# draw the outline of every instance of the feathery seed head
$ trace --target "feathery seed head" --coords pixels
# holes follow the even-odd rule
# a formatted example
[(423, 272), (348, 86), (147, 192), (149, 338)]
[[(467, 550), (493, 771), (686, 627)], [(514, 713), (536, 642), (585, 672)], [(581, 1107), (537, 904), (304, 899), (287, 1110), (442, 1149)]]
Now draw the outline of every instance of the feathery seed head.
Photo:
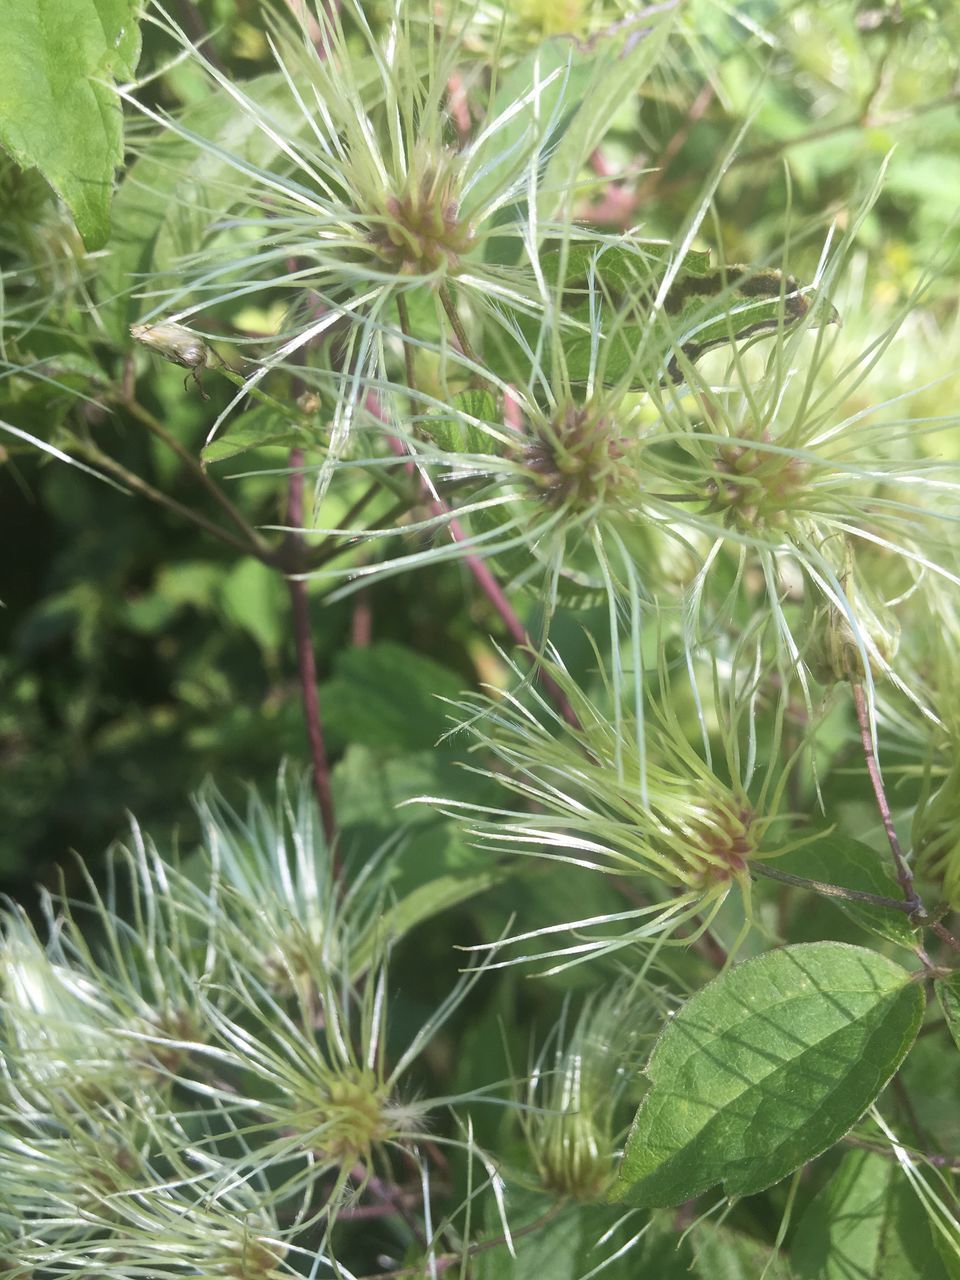
[(385, 192), (374, 198), (377, 204), (376, 213), (369, 219), (373, 224), (369, 239), (374, 252), (381, 260), (400, 275), (457, 274), (463, 257), (474, 247), (475, 237), (471, 224), (460, 216), (460, 190), (462, 183), (462, 167), (457, 154), (446, 147), (433, 153), (428, 147), (418, 146), (411, 157), (410, 167), (397, 190)]
[(638, 1069), (640, 1053), (652, 1033), (654, 1008), (636, 981), (617, 980), (605, 994), (587, 999), (571, 1028), (566, 1006), (535, 1062), (527, 1084), (527, 1105), (522, 1122), (537, 1172), (545, 1189), (558, 1196), (596, 1202), (611, 1183), (617, 1153), (619, 1106)]
[(717, 477), (706, 485), (711, 499), (706, 509), (707, 515), (719, 514), (726, 526), (736, 528), (747, 534), (786, 528), (802, 503), (803, 491), (811, 471), (810, 464), (792, 455), (756, 449), (741, 439), (717, 445), (714, 463)]
[(572, 512), (595, 510), (611, 500), (633, 471), (624, 458), (624, 448), (613, 417), (597, 407), (568, 403), (559, 406), (551, 418), (536, 424), (532, 440), (521, 450), (521, 460), (534, 485), (552, 506), (569, 508)]

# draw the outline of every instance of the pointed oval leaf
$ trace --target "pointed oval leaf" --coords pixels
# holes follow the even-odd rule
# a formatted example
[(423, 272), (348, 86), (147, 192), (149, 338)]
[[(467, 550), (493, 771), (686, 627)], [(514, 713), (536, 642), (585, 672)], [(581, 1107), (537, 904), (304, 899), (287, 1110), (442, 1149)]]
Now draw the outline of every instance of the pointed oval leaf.
[[(292, 138), (306, 126), (280, 73), (267, 73), (243, 84), (243, 94), (276, 128), (264, 130), (254, 108), (242, 113), (228, 93), (217, 85), (208, 96), (186, 108), (145, 150), (125, 174), (113, 205), (113, 230), (110, 255), (102, 261), (98, 283), (99, 313), (112, 336), (126, 343), (129, 326), (141, 320), (163, 287), (175, 288), (183, 283), (182, 256), (194, 253), (202, 242), (211, 250), (210, 227), (249, 197), (250, 180), (243, 171), (268, 171), (279, 149), (275, 129)], [(137, 295), (148, 292), (149, 303)]]
[(419, 924), (487, 890), (503, 879), (506, 873), (497, 868), (471, 875), (441, 874), (418, 886), (398, 901), (385, 908), (372, 925), (354, 944), (351, 954), (351, 973), (359, 975), (368, 969), (378, 954), (378, 946), (386, 939), (394, 941), (404, 937)]
[(872, 951), (839, 943), (825, 942), (788, 947), (757, 957), (721, 975), (693, 997), (666, 1028), (655, 1046), (646, 1073), (653, 1085), (638, 1109), (613, 1195), (647, 1207), (679, 1204), (722, 1182), (728, 1196), (750, 1195), (775, 1183), (841, 1138), (876, 1098), (912, 1046), (924, 1011), (923, 992), (905, 969)]
[(470, 153), (471, 178), (463, 204), (463, 216), (473, 218), (515, 186), (518, 198), (522, 198), (521, 184), (532, 156), (555, 144), (571, 122), (589, 84), (590, 54), (564, 39), (545, 40), (506, 73), (500, 82), (492, 106), (492, 116), (495, 126)]
[[(660, 290), (673, 250), (659, 243), (625, 238), (622, 244), (574, 244), (564, 251), (548, 251), (542, 258), (544, 277), (555, 287), (562, 282), (559, 295), (564, 317), (563, 349), (567, 373), (572, 382), (586, 381), (591, 374), (596, 326), (601, 330), (600, 362), (596, 374), (606, 385), (621, 382), (640, 390), (655, 380), (681, 379), (683, 362), (693, 364), (710, 349), (761, 334), (790, 329), (811, 312), (812, 297), (793, 277), (772, 269), (733, 264), (711, 269), (708, 253), (688, 250), (658, 307)], [(838, 313), (828, 304), (813, 312), (811, 323), (835, 323)], [(530, 340), (535, 336), (531, 321), (520, 321)]]
[(583, 195), (579, 181), (592, 153), (612, 127), (625, 104), (638, 101), (646, 81), (656, 73), (676, 24), (677, 12), (671, 5), (647, 9), (650, 21), (642, 32), (634, 31), (621, 45), (612, 40), (599, 45), (578, 111), (569, 128), (554, 149), (546, 168), (541, 190), (545, 213), (561, 219), (569, 218), (575, 201)]
[(219, 462), (251, 450), (263, 447), (309, 447), (317, 442), (309, 432), (291, 423), (270, 406), (260, 405), (236, 417), (221, 434), (202, 449), (201, 458), (205, 464)]
[(141, 47), (135, 0), (0, 0), (0, 27), (4, 34), (3, 72), (0, 76), (0, 142), (23, 168), (36, 167), (67, 204), (88, 249), (100, 248), (107, 240), (114, 171), (122, 161), (123, 116), (120, 103), (111, 86), (113, 79), (133, 76)]
[(499, 420), (495, 398), (488, 390), (468, 389), (453, 395), (451, 402), (452, 414), (448, 416), (442, 414), (426, 417), (421, 424), (422, 428), (438, 447), (447, 452), (461, 452), (477, 454), (491, 454), (497, 451), (497, 441), (479, 424), (484, 423), (496, 424)]

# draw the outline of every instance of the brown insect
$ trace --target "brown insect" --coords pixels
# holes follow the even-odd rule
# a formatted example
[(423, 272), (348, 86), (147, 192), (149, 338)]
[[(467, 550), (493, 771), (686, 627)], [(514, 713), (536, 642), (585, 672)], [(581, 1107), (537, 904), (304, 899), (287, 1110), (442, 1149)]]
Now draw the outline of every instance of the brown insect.
[(201, 383), (202, 370), (220, 359), (199, 336), (183, 326), (169, 322), (162, 322), (155, 324), (131, 325), (130, 332), (133, 339), (171, 362), (186, 368), (190, 371), (184, 381), (185, 389), (188, 378), (192, 377), (203, 399), (210, 400)]

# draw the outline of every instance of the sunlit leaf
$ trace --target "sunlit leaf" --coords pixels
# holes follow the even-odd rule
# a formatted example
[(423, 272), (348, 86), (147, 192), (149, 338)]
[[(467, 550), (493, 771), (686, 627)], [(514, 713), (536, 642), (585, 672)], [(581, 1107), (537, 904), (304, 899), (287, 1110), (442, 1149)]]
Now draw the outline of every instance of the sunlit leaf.
[(796, 1280), (947, 1280), (960, 1274), (960, 1264), (948, 1265), (935, 1246), (930, 1221), (917, 1194), (902, 1176), (895, 1160), (872, 1152), (857, 1150), (848, 1152), (837, 1171), (798, 1222), (791, 1259)]
[(111, 86), (112, 80), (132, 77), (141, 51), (135, 0), (0, 0), (0, 29), (3, 33), (3, 70), (0, 79), (0, 141), (23, 168), (37, 167), (69, 207), (88, 249), (100, 248), (108, 238), (114, 172), (123, 159), (123, 117), (120, 103)]
[(615, 1194), (643, 1206), (679, 1204), (720, 1183), (728, 1196), (750, 1195), (775, 1183), (842, 1137), (876, 1098), (911, 1047), (925, 1008), (921, 989), (899, 965), (865, 949), (827, 942), (788, 947), (759, 956), (719, 976), (694, 996), (666, 1027), (652, 1054), (646, 1073), (652, 1085), (639, 1109), (628, 1140)]
[(954, 972), (947, 977), (935, 980), (934, 988), (949, 1031), (959, 1049), (960, 1047), (960, 973)]

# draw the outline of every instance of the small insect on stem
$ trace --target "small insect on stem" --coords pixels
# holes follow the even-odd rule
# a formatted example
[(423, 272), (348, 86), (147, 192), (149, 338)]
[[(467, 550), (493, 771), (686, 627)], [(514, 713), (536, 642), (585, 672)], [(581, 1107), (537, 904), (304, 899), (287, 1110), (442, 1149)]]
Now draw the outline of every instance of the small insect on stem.
[(190, 371), (184, 381), (185, 390), (188, 377), (192, 377), (204, 401), (211, 399), (203, 389), (200, 375), (203, 369), (221, 360), (219, 356), (197, 335), (185, 327), (167, 321), (155, 324), (131, 325), (130, 332), (133, 339), (171, 362), (186, 368)]

